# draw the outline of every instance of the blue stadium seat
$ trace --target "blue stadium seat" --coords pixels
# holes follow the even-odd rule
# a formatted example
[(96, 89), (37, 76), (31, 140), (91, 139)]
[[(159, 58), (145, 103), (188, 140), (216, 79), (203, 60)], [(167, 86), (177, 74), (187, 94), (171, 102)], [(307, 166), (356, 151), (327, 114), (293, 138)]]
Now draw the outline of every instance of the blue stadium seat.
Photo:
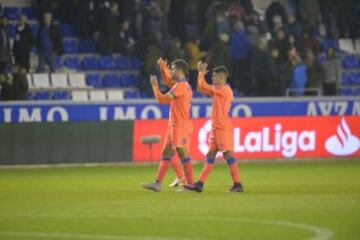
[(31, 24), (30, 27), (31, 25), (32, 32), (34, 37), (36, 37), (39, 29), (39, 25), (37, 24)]
[(146, 91), (142, 91), (140, 94), (140, 97), (145, 99), (148, 98), (153, 98), (154, 97), (153, 94)]
[(355, 72), (351, 74), (350, 83), (351, 84), (355, 85), (359, 85), (360, 83), (360, 72)]
[(119, 69), (123, 70), (130, 69), (132, 68), (131, 58), (121, 57), (117, 57), (115, 58), (116, 68)]
[(358, 68), (359, 66), (359, 62), (358, 58), (354, 55), (347, 55), (349, 56), (345, 56), (342, 60), (342, 64), (343, 68), (348, 69)]
[(76, 57), (68, 57), (64, 59), (63, 63), (64, 67), (66, 67), (70, 69), (76, 70), (80, 70), (81, 69), (81, 65), (80, 60)]
[(9, 20), (17, 20), (19, 18), (20, 14), (20, 9), (17, 7), (4, 7), (3, 12), (3, 16), (4, 16)]
[(131, 61), (132, 69), (136, 70), (140, 69), (140, 68), (142, 64), (142, 63), (138, 58), (134, 56), (135, 57), (131, 57)]
[(31, 7), (22, 7), (21, 9), (21, 13), (26, 16), (29, 20), (37, 20), (39, 17), (39, 12), (37, 8)]
[(123, 77), (122, 78), (123, 86), (126, 87), (137, 87), (139, 83), (138, 79), (135, 75), (131, 74), (125, 74), (121, 76)]
[(60, 30), (63, 37), (77, 37), (78, 35), (78, 33), (76, 29), (73, 25), (69, 24), (60, 24)]
[(81, 40), (79, 43), (79, 52), (82, 53), (92, 53), (96, 52), (96, 43), (95, 41), (91, 39), (86, 39), (88, 40)]
[(94, 57), (85, 57), (82, 62), (82, 68), (85, 70), (98, 70), (99, 68), (99, 62), (98, 58)]
[(111, 57), (107, 56), (103, 57), (99, 60), (99, 62), (100, 69), (108, 70), (112, 70), (116, 69), (116, 64), (115, 60)]
[(39, 91), (41, 92), (36, 92), (34, 98), (36, 100), (49, 100), (51, 99), (51, 95), (50, 92), (46, 91)]
[(32, 92), (28, 92), (27, 95), (27, 100), (33, 100), (34, 96), (33, 96)]
[(56, 61), (55, 59), (56, 63), (55, 61), (56, 69), (58, 69), (63, 67), (63, 65), (61, 57), (56, 57)]
[(350, 77), (348, 73), (342, 72), (341, 75), (341, 85), (347, 85), (351, 82), (349, 80), (350, 78)]
[(52, 94), (54, 95), (52, 96), (54, 100), (66, 100), (70, 99), (70, 95), (68, 91), (56, 91)]
[(78, 53), (79, 51), (79, 41), (73, 40), (64, 40), (63, 43), (63, 47), (64, 53)]
[(103, 78), (103, 83), (104, 87), (112, 88), (113, 87), (120, 87), (122, 86), (122, 82), (120, 77), (118, 75), (114, 74), (105, 74)]
[(125, 98), (128, 99), (136, 99), (141, 97), (139, 92), (137, 91), (126, 91), (124, 95)]
[(100, 75), (98, 74), (87, 74), (86, 77), (86, 84), (90, 86), (92, 86), (96, 88), (101, 88), (103, 87), (103, 83)]
[(337, 51), (339, 51), (340, 47), (339, 48), (339, 43), (338, 39), (335, 39), (327, 38), (323, 40), (321, 44), (324, 51), (327, 51), (330, 47), (334, 48)]
[(16, 25), (14, 24), (8, 24), (7, 29), (8, 29), (9, 37), (11, 38), (15, 38), (16, 32)]

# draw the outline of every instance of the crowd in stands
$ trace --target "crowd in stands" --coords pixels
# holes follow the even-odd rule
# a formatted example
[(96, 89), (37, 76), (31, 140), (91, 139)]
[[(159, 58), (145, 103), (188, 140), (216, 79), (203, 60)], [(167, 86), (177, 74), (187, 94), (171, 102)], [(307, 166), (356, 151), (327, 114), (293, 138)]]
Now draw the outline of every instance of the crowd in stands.
[[(295, 0), (281, 1), (273, 0), (264, 12), (260, 12), (255, 9), (251, 0), (119, 0), (115, 1), (103, 0), (37, 0), (36, 3), (40, 25), (35, 35), (28, 23), (25, 15), (19, 15), (14, 42), (11, 47), (7, 30), (7, 20), (5, 14), (0, 21), (0, 82), (4, 93), (1, 98), (6, 98), (6, 88), (18, 79), (24, 84), (18, 84), (20, 89), (26, 89), (26, 84), (23, 77), (18, 77), (30, 71), (30, 54), (35, 46), (38, 59), (38, 66), (35, 72), (44, 72), (48, 68), (50, 72), (56, 72), (56, 59), (64, 53), (63, 44), (63, 37), (59, 28), (59, 24), (65, 23), (75, 27), (78, 36), (82, 42), (96, 42), (94, 51), (105, 56), (120, 54), (124, 56), (136, 56), (142, 63), (137, 87), (143, 92), (151, 94), (148, 78), (149, 74), (159, 74), (156, 61), (161, 55), (170, 62), (178, 58), (186, 59), (190, 69), (190, 82), (195, 90), (197, 61), (203, 60), (209, 63), (210, 68), (221, 65), (227, 66), (231, 74), (230, 82), (237, 96), (284, 96), (288, 94), (298, 96), (319, 94), (328, 95), (339, 94), (342, 63), (340, 57), (338, 38), (357, 39), (360, 34), (360, 2), (355, 0), (340, 1), (334, 0)], [(6, 72), (14, 65), (13, 77), (7, 77)], [(24, 97), (24, 90), (18, 97)]]

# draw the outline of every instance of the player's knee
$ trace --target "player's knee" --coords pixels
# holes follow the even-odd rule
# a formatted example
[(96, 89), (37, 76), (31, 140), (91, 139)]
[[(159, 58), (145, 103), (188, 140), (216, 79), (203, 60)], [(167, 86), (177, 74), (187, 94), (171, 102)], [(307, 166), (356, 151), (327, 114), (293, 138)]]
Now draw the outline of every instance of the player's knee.
[(176, 148), (176, 151), (178, 155), (181, 159), (187, 158), (188, 156), (186, 152), (183, 148)]
[(214, 163), (215, 161), (216, 156), (216, 152), (212, 151), (209, 151), (207, 154), (207, 162), (210, 163)]
[(229, 152), (224, 152), (224, 157), (229, 165), (230, 165), (236, 162), (235, 158), (233, 157), (233, 153), (228, 151)]
[(162, 156), (163, 160), (170, 160), (174, 153), (174, 151), (170, 149), (163, 149), (162, 152)]

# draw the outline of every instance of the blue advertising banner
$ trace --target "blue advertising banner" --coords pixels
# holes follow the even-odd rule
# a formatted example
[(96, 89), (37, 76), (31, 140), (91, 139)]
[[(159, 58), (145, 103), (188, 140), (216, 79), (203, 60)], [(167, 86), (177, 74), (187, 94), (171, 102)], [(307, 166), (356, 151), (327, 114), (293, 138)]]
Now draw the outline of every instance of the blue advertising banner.
[[(158, 104), (153, 100), (142, 100), (126, 100), (119, 102), (92, 102), (80, 103), (68, 101), (51, 101), (43, 102), (39, 101), (15, 102), (4, 102), (0, 103), (0, 123), (41, 122), (65, 122), (88, 121), (110, 121), (142, 119), (160, 119), (168, 117), (168, 106)], [(231, 117), (253, 117), (276, 116), (323, 116), (360, 115), (360, 97), (339, 97), (327, 98), (323, 98), (239, 98), (234, 101), (230, 113)], [(192, 106), (191, 113), (193, 118), (205, 118), (211, 116), (211, 99), (194, 99)]]

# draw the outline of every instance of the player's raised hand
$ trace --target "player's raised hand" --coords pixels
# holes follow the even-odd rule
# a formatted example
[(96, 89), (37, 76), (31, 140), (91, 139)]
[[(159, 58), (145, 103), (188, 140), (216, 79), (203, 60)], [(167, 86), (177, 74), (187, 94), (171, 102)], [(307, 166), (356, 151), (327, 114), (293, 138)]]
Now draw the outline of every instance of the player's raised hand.
[(168, 66), (167, 61), (168, 60), (164, 60), (164, 59), (160, 57), (157, 61), (157, 64), (161, 67)]
[(155, 75), (151, 75), (150, 80), (151, 85), (154, 87), (158, 87), (158, 81), (156, 76)]
[(208, 64), (205, 62), (200, 61), (199, 63), (198, 61), (198, 67), (197, 67), (199, 72), (202, 72), (206, 74), (207, 72)]

